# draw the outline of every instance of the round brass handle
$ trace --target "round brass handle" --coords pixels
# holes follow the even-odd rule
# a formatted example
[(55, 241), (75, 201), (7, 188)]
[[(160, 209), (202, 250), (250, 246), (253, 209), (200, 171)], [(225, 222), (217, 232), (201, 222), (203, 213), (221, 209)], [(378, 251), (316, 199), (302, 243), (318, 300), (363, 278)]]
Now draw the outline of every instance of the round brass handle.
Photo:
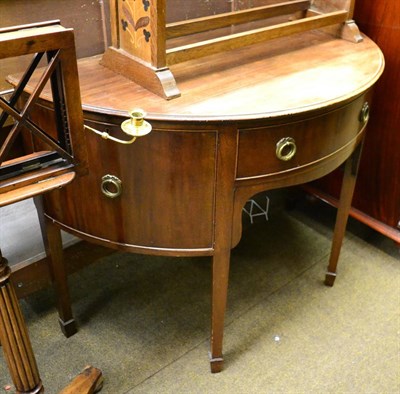
[(368, 121), (369, 117), (370, 110), (368, 102), (365, 102), (362, 107), (362, 108), (360, 112), (359, 118), (360, 122), (365, 123)]
[(104, 195), (109, 198), (115, 198), (121, 195), (122, 191), (122, 184), (121, 180), (117, 177), (116, 176), (107, 174), (108, 175), (103, 176), (102, 179), (101, 186), (101, 190)]
[(294, 156), (296, 152), (297, 148), (294, 139), (290, 137), (285, 137), (287, 138), (283, 138), (277, 142), (276, 147), (276, 155), (278, 159), (283, 161), (287, 161), (291, 160)]

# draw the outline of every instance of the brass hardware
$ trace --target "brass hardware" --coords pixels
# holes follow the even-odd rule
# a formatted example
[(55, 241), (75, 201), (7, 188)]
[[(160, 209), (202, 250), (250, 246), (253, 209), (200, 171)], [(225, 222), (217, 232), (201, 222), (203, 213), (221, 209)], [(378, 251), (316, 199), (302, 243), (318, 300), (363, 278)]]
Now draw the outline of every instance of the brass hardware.
[(360, 122), (365, 123), (368, 121), (369, 117), (369, 113), (370, 111), (368, 102), (365, 102), (362, 107), (361, 111), (360, 112), (359, 118)]
[(107, 132), (102, 132), (93, 128), (89, 126), (85, 125), (85, 128), (101, 136), (102, 138), (107, 139), (123, 144), (130, 144), (134, 142), (137, 137), (141, 137), (150, 133), (153, 127), (148, 122), (144, 120), (146, 113), (141, 109), (135, 109), (129, 112), (130, 118), (126, 120), (121, 123), (121, 129), (128, 135), (132, 137), (130, 140), (122, 140), (118, 138), (112, 136)]
[(129, 112), (130, 118), (124, 121), (121, 125), (122, 130), (127, 134), (136, 137), (140, 137), (146, 135), (151, 132), (152, 128), (148, 122), (143, 119), (147, 115), (143, 110), (139, 109), (135, 109)]
[(122, 184), (121, 180), (117, 177), (116, 176), (107, 174), (108, 175), (103, 176), (102, 179), (101, 186), (101, 190), (104, 195), (109, 198), (115, 198), (121, 195), (122, 191)]
[(291, 160), (294, 156), (296, 152), (297, 148), (294, 139), (290, 137), (285, 137), (287, 138), (283, 138), (277, 142), (276, 147), (276, 155), (278, 159), (283, 161), (287, 161)]

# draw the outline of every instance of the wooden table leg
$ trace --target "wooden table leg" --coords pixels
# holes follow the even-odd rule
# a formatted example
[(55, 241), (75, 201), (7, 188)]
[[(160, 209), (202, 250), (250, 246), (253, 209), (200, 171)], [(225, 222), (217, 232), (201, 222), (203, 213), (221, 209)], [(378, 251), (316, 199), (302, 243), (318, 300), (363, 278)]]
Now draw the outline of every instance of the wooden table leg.
[(63, 259), (63, 249), (60, 229), (51, 221), (45, 218), (43, 208), (43, 203), (42, 196), (36, 196), (34, 200), (38, 215), (42, 233), (43, 240), (49, 264), (50, 271), (55, 288), (57, 297), (57, 305), (59, 316), (59, 323), (62, 331), (67, 338), (71, 336), (77, 332), (76, 323), (73, 316), (69, 292), (67, 273)]
[[(7, 260), (2, 256), (0, 251), (0, 341), (10, 373), (11, 378), (16, 389), (16, 394), (31, 394), (44, 393), (44, 389), (40, 377), (25, 323), (18, 302), (13, 286), (10, 280), (11, 271), (7, 264)], [(59, 394), (94, 394), (101, 390), (103, 383), (102, 373), (99, 369), (92, 367), (87, 367)]]
[(236, 160), (236, 143), (238, 136), (238, 131), (227, 126), (226, 130), (220, 131), (218, 144), (219, 156), (224, 152), (224, 159), (217, 162), (216, 202), (215, 221), (215, 229), (214, 252), (212, 263), (212, 318), (211, 341), (210, 364), (212, 373), (216, 373), (221, 371), (223, 366), (223, 355), (222, 351), (223, 345), (224, 321), (227, 298), (231, 250), (232, 246), (232, 234), (234, 199), (234, 191)]
[(218, 253), (213, 256), (213, 265), (212, 269), (213, 273), (212, 286), (212, 318), (211, 338), (210, 365), (212, 373), (217, 373), (221, 371), (223, 367), (223, 355), (222, 351), (223, 343), (224, 321), (227, 299), (228, 283), (230, 259), (230, 249), (225, 253)]
[(43, 393), (43, 386), (40, 377), (26, 327), (10, 277), (11, 271), (7, 264), (7, 260), (3, 258), (0, 250), (0, 339), (13, 383), (17, 393)]
[(332, 243), (330, 258), (328, 268), (325, 279), (325, 284), (328, 286), (333, 286), (336, 278), (336, 271), (341, 248), (345, 232), (353, 195), (356, 181), (362, 147), (362, 143), (361, 143), (346, 162), (345, 165), (345, 170), (343, 178), (340, 197)]

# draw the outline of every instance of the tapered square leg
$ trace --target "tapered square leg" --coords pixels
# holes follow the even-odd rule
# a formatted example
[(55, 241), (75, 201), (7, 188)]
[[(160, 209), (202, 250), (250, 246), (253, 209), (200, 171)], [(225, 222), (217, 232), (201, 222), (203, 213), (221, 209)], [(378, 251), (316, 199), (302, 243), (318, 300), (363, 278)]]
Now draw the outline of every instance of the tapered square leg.
[(332, 243), (331, 252), (328, 268), (325, 280), (325, 284), (328, 286), (333, 286), (337, 275), (336, 273), (339, 256), (344, 237), (354, 191), (360, 158), (362, 147), (361, 143), (346, 162), (338, 209)]
[(224, 321), (227, 299), (228, 285), (230, 256), (230, 249), (227, 252), (217, 253), (213, 256), (213, 268), (212, 291), (212, 324), (211, 337), (210, 366), (212, 373), (216, 373), (221, 372), (223, 365), (223, 355), (222, 351), (223, 345)]
[(63, 249), (60, 229), (50, 220), (45, 218), (43, 210), (43, 203), (42, 196), (35, 197), (35, 203), (37, 210), (47, 257), (51, 275), (57, 296), (57, 305), (59, 316), (59, 321), (60, 327), (63, 333), (67, 338), (73, 335), (77, 332), (77, 327), (73, 316), (69, 292), (67, 273), (63, 259)]

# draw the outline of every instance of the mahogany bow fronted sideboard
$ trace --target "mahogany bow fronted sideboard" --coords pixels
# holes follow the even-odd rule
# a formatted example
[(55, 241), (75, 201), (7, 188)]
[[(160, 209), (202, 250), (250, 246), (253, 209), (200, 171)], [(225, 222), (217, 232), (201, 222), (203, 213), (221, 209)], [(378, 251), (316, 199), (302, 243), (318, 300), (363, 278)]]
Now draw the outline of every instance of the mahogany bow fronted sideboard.
[[(211, 56), (205, 60), (194, 60), (171, 67), (183, 96), (169, 102), (99, 64), (100, 57), (81, 59), (78, 63), (85, 125), (121, 139), (121, 125), (132, 107), (144, 108), (154, 131), (127, 146), (103, 138), (87, 129), (86, 142), (88, 150), (89, 174), (62, 189), (51, 192), (45, 196), (44, 209), (48, 224), (56, 232), (62, 229), (88, 241), (125, 251), (157, 255), (182, 256), (212, 256), (212, 310), (211, 367), (213, 372), (220, 371), (223, 363), (222, 342), (228, 283), (230, 251), (240, 241), (242, 207), (251, 196), (262, 191), (305, 183), (326, 175), (346, 161), (346, 167), (326, 283), (332, 286), (356, 176), (361, 143), (368, 118), (371, 89), (383, 71), (384, 59), (378, 47), (365, 36), (363, 42), (355, 43), (333, 37), (321, 31), (312, 31)], [(38, 122), (50, 123), (53, 117), (50, 96), (43, 95), (32, 116)], [(62, 317), (64, 325), (74, 325), (73, 315), (65, 302)]]

